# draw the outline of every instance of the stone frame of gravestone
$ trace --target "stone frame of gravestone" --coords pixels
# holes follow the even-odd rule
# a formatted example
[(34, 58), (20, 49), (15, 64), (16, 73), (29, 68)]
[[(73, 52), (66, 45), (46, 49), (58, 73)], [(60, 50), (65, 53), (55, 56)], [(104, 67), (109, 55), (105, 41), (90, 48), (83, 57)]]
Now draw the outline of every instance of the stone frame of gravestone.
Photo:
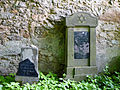
[(78, 12), (80, 13), (76, 13), (68, 17), (66, 17), (66, 45), (65, 43), (66, 47), (66, 79), (72, 79), (78, 81), (82, 80), (86, 78), (86, 75), (93, 75), (97, 73), (96, 58), (96, 33), (95, 29), (98, 23), (98, 22), (97, 18), (92, 16), (88, 13), (82, 12)]
[(22, 47), (21, 50), (21, 56), (19, 65), (18, 70), (16, 74), (15, 79), (17, 81), (22, 82), (22, 84), (28, 83), (33, 84), (31, 83), (38, 82), (39, 81), (39, 77), (38, 66), (38, 48), (36, 46), (32, 45), (30, 46)]

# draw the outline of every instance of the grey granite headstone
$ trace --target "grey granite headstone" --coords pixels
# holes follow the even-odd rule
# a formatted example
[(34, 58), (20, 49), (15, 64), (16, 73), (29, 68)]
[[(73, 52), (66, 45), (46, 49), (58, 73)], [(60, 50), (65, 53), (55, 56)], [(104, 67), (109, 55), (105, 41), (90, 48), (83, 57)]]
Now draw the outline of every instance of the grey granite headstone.
[(88, 13), (84, 12), (78, 12), (80, 13), (76, 13), (68, 17), (66, 17), (66, 49), (66, 79), (70, 79), (78, 81), (85, 79), (86, 75), (92, 75), (97, 74), (96, 57), (96, 33), (95, 29), (98, 23), (98, 22), (97, 18), (92, 16)]
[(39, 80), (38, 65), (38, 48), (36, 46), (30, 45), (32, 46), (27, 46), (22, 48), (21, 51), (21, 60), (19, 64), (18, 70), (16, 74), (15, 80), (17, 81), (21, 81), (23, 85), (25, 83), (30, 83), (31, 84), (35, 82), (38, 82)]

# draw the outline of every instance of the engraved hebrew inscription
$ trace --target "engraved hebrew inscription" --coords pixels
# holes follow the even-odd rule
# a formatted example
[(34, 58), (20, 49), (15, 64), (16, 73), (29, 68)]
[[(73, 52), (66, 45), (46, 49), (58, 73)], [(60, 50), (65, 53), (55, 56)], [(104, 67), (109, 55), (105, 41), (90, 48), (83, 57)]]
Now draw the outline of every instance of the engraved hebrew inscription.
[(85, 31), (78, 31), (80, 32), (77, 31), (75, 32), (74, 33), (74, 59), (88, 59), (89, 57), (89, 32)]
[(35, 65), (28, 59), (25, 60), (19, 63), (19, 68), (17, 74), (19, 76), (25, 76), (38, 77), (38, 74), (35, 69)]

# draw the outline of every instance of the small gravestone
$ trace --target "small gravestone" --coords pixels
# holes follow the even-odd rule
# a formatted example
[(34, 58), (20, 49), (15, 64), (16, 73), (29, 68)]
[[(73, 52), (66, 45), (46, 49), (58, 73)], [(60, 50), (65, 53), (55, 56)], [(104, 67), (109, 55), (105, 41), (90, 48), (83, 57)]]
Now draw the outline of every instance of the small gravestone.
[(87, 75), (92, 75), (97, 74), (96, 57), (96, 33), (95, 29), (98, 23), (98, 22), (97, 18), (92, 16), (88, 13), (82, 12), (78, 12), (80, 13), (76, 13), (68, 17), (66, 17), (66, 49), (66, 79), (70, 79), (78, 81), (85, 79)]
[(32, 45), (32, 46), (23, 47), (21, 50), (21, 60), (19, 64), (18, 70), (16, 74), (15, 80), (17, 81), (21, 81), (23, 85), (25, 83), (30, 83), (31, 84), (35, 82), (38, 82), (39, 78), (38, 67), (38, 48)]

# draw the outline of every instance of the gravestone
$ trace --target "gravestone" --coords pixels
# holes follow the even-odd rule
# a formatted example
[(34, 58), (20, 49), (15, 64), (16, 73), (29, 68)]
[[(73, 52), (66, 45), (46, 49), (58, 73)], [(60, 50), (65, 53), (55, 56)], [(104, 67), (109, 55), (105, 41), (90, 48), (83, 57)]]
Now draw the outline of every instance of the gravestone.
[(96, 57), (96, 34), (95, 27), (97, 26), (98, 22), (96, 17), (94, 17), (87, 13), (83, 12), (78, 12), (80, 13), (76, 13), (68, 17), (66, 17), (66, 49), (66, 75), (67, 73), (66, 79), (72, 79), (78, 81), (85, 79), (87, 75), (92, 75), (97, 74)]
[(16, 74), (15, 80), (17, 81), (21, 81), (23, 85), (25, 83), (30, 83), (31, 84), (38, 81), (39, 80), (38, 65), (38, 48), (32, 45), (31, 46), (27, 46), (22, 48), (21, 51), (21, 60), (19, 64), (18, 70)]

